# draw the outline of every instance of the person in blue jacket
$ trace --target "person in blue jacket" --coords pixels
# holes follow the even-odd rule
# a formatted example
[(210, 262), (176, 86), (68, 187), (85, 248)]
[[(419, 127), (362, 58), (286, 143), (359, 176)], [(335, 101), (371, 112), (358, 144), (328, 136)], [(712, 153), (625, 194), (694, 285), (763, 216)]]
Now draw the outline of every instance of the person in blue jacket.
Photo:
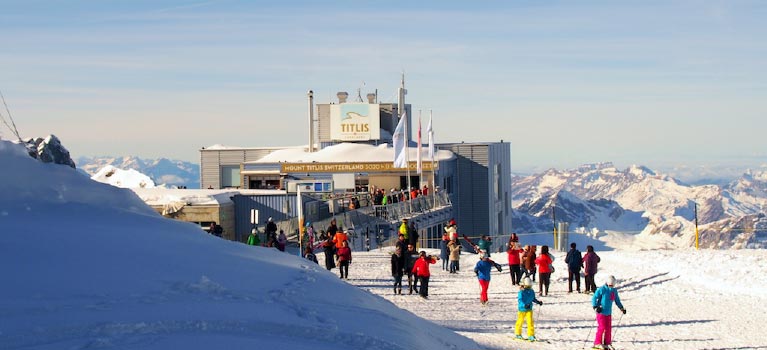
[(475, 266), (474, 271), (478, 278), (479, 283), (481, 288), (480, 297), (480, 301), (482, 305), (486, 305), (488, 301), (488, 296), (487, 294), (491, 277), (491, 269), (494, 265), (484, 251), (479, 251), (479, 260)]
[(615, 288), (616, 280), (614, 276), (611, 275), (606, 278), (606, 284), (597, 289), (592, 298), (592, 306), (596, 313), (596, 317), (598, 325), (593, 349), (611, 349), (612, 323), (612, 306), (614, 302), (624, 315), (626, 310), (621, 302), (617, 289)]
[(522, 332), (522, 324), (526, 319), (527, 325), (527, 329), (528, 341), (535, 341), (535, 336), (533, 316), (533, 308), (532, 304), (535, 303), (541, 306), (543, 303), (535, 298), (535, 293), (532, 288), (532, 280), (528, 277), (524, 277), (521, 282), (521, 288), (518, 294), (518, 317), (515, 326), (515, 334), (517, 339), (524, 340), (521, 334)]

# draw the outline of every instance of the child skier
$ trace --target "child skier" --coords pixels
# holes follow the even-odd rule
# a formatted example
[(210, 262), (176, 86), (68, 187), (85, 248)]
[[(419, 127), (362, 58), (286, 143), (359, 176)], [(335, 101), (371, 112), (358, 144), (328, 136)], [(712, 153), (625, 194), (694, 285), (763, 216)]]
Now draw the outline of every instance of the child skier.
[(520, 340), (526, 340), (522, 336), (522, 325), (525, 320), (527, 323), (527, 341), (535, 341), (534, 330), (533, 311), (532, 302), (542, 306), (543, 303), (535, 298), (535, 293), (532, 288), (532, 280), (528, 277), (524, 277), (521, 282), (521, 288), (518, 294), (518, 316), (515, 327), (516, 338)]
[(611, 325), (612, 321), (611, 317), (613, 301), (625, 315), (626, 311), (621, 302), (617, 290), (614, 286), (616, 282), (615, 277), (611, 275), (607, 277), (605, 285), (597, 289), (592, 298), (592, 305), (597, 314), (596, 315), (598, 326), (593, 349), (612, 349), (611, 340), (612, 332)]

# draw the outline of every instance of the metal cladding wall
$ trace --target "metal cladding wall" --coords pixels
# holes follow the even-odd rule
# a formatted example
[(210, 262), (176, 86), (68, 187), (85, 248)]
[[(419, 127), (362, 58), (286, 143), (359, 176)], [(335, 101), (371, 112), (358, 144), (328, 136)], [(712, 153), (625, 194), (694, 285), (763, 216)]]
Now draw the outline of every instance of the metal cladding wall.
[(210, 187), (217, 189), (221, 188), (221, 166), (238, 166), (244, 162), (256, 161), (273, 152), (276, 148), (234, 148), (232, 149), (200, 149), (200, 156), (201, 157), (200, 164), (200, 184), (203, 189)]
[[(457, 155), (456, 163), (452, 177), (455, 184), (453, 204), (460, 233), (474, 238), (484, 234), (495, 236), (510, 232), (511, 226), (509, 195), (511, 177), (510, 164), (510, 143), (499, 143), (477, 143), (439, 144), (437, 148), (451, 151)], [(494, 242), (493, 249), (498, 249), (504, 242)], [(499, 167), (498, 177), (499, 185), (495, 180), (495, 175)], [(498, 199), (495, 194), (497, 187), (500, 187)], [(446, 177), (451, 175), (444, 173), (439, 176)]]
[(235, 224), (236, 240), (240, 240), (248, 235), (253, 227), (250, 221), (251, 215), (251, 209), (256, 209), (259, 213), (259, 221), (258, 225), (259, 231), (263, 231), (268, 218), (272, 217), (275, 222), (282, 221), (296, 215), (296, 195), (236, 195), (232, 198), (235, 205)]

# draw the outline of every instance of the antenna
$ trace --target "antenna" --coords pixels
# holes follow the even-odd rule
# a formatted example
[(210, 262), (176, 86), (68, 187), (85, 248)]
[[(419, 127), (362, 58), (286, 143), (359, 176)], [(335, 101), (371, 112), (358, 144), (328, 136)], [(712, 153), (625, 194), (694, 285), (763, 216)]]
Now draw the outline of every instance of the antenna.
[(1, 91), (0, 92), (0, 99), (2, 99), (3, 104), (8, 115), (8, 119), (10, 120), (10, 125), (3, 114), (0, 111), (0, 119), (2, 119), (3, 123), (4, 124), (9, 128), (14, 135), (15, 135), (19, 142), (21, 142), (21, 139), (10, 111), (8, 107), (4, 97)]

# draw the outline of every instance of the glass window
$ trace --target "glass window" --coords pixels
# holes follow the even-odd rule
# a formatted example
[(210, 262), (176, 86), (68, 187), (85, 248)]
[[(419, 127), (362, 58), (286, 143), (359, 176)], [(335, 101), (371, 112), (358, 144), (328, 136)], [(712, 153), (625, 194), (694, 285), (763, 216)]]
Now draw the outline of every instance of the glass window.
[(241, 183), (240, 182), (240, 169), (239, 165), (237, 166), (222, 166), (221, 173), (222, 181), (222, 188), (240, 187)]

